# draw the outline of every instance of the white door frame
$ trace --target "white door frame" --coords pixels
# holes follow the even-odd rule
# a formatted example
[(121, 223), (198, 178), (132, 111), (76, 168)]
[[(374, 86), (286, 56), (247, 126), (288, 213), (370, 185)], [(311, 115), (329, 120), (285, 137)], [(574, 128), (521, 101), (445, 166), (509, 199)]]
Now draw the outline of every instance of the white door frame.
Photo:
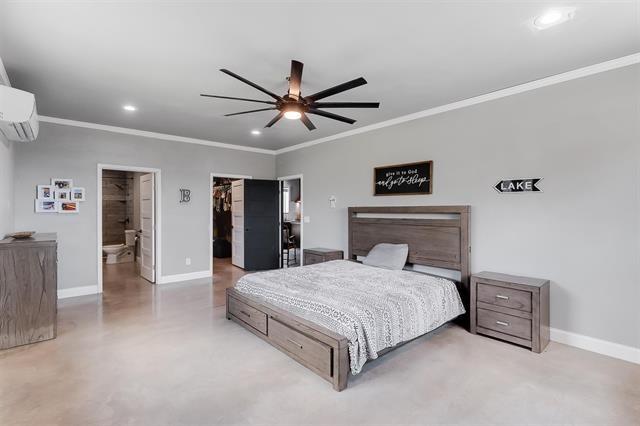
[(209, 236), (208, 240), (209, 250), (209, 271), (210, 275), (213, 275), (213, 249), (212, 245), (213, 239), (213, 230), (212, 226), (213, 218), (213, 179), (216, 177), (220, 178), (243, 179), (252, 179), (253, 177), (248, 175), (244, 175), (236, 174), (225, 173), (211, 172), (209, 179), (209, 217), (208, 232)]
[[(280, 183), (280, 187), (282, 181), (297, 179), (301, 180), (300, 181), (300, 197), (302, 201), (301, 205), (300, 214), (300, 231), (301, 235), (300, 240), (300, 266), (304, 266), (303, 246), (304, 248), (304, 208), (305, 202), (303, 192), (303, 174), (296, 174), (277, 178)], [(282, 207), (280, 204), (279, 219), (280, 227), (282, 227)], [(280, 256), (282, 256), (282, 231), (280, 231)], [(280, 194), (279, 199), (279, 203), (281, 203), (282, 197)], [(281, 190), (281, 186), (279, 192), (279, 194)]]
[(162, 275), (161, 250), (162, 246), (161, 241), (162, 228), (161, 213), (161, 170), (157, 168), (142, 167), (134, 166), (97, 163), (97, 194), (96, 198), (97, 210), (97, 255), (98, 289), (98, 293), (103, 293), (103, 273), (102, 250), (102, 178), (103, 170), (113, 170), (148, 173), (154, 173), (155, 207), (154, 205), (155, 217), (155, 267), (156, 285), (161, 279)]

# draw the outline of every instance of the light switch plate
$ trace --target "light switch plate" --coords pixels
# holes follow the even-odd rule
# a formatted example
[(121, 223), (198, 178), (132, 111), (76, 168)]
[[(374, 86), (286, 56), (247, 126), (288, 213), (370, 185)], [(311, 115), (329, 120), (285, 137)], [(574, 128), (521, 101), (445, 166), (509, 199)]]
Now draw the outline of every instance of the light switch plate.
[(304, 219), (304, 223), (310, 223), (311, 219), (310, 221), (310, 216), (304, 216), (303, 221)]

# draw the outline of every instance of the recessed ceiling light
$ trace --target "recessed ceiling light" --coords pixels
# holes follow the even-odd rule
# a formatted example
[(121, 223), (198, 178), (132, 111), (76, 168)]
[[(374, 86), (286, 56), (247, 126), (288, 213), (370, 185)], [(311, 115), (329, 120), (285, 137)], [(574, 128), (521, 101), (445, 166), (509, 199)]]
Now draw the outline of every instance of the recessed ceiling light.
[(288, 119), (294, 120), (295, 119), (300, 119), (301, 117), (301, 113), (298, 111), (287, 111), (284, 113), (284, 117)]
[(132, 105), (125, 105), (124, 104), (123, 109), (127, 111), (132, 111), (132, 112), (137, 110), (137, 107), (136, 107)]
[(256, 135), (260, 135), (261, 133), (261, 131), (257, 130), (253, 130), (252, 129), (251, 134)]
[(573, 8), (561, 8), (550, 10), (539, 16), (534, 19), (533, 24), (535, 28), (541, 29), (545, 29), (568, 21), (572, 19), (574, 15), (575, 9)]

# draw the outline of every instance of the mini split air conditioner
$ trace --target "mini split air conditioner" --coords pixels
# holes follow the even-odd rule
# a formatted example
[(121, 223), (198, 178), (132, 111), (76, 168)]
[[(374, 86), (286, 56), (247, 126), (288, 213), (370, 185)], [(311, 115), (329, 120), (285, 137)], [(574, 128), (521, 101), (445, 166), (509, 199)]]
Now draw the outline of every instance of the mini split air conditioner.
[(0, 131), (8, 140), (22, 142), (34, 141), (38, 137), (39, 126), (35, 98), (33, 94), (28, 92), (16, 89), (8, 86), (0, 85)]

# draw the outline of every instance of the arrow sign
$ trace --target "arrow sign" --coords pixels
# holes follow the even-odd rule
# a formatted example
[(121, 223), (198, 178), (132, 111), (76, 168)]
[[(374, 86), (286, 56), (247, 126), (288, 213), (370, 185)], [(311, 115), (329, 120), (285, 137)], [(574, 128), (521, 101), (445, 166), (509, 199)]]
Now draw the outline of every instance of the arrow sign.
[(527, 178), (525, 179), (518, 179), (502, 180), (497, 183), (493, 188), (500, 193), (508, 193), (531, 192), (542, 192), (536, 185), (543, 178)]

